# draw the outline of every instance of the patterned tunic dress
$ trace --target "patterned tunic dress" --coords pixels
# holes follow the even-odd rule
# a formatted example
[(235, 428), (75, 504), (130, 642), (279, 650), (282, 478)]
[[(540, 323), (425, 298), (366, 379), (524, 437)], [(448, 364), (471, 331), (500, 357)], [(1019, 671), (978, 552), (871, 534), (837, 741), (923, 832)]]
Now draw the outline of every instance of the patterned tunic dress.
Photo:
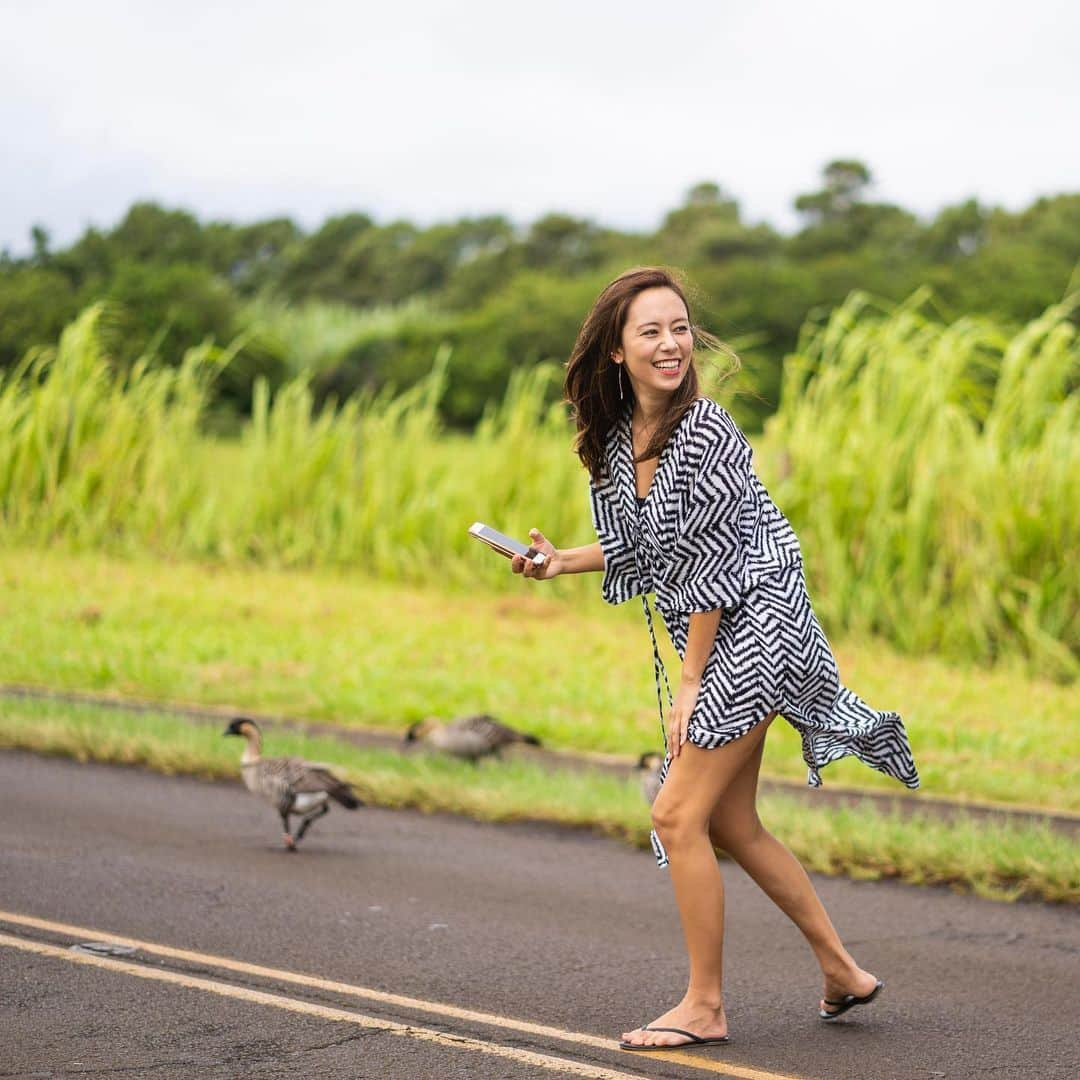
[[(646, 593), (652, 593), (679, 657), (684, 657), (691, 613), (723, 609), (717, 635), (704, 670), (699, 696), (686, 735), (695, 746), (710, 750), (741, 737), (776, 710), (799, 732), (811, 786), (821, 786), (820, 768), (848, 754), (916, 789), (919, 781), (904, 726), (898, 713), (877, 711), (840, 683), (836, 662), (807, 595), (798, 538), (751, 468), (752, 449), (725, 409), (703, 397), (689, 408), (661, 455), (650, 490), (644, 500), (637, 499), (628, 410), (609, 436), (606, 452), (607, 473), (604, 481), (590, 485), (593, 520), (606, 561), (601, 594), (614, 605), (641, 594), (651, 628)], [(653, 846), (662, 867), (668, 860), (654, 833)]]

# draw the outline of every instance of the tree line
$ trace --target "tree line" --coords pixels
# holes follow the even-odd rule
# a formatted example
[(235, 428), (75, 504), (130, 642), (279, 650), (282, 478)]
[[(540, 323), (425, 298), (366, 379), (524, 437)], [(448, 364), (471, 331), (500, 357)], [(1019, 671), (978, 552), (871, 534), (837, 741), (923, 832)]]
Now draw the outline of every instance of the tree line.
[(714, 182), (699, 183), (651, 232), (628, 232), (562, 213), (550, 213), (521, 228), (502, 216), (469, 217), (424, 227), (403, 220), (381, 223), (361, 211), (334, 216), (309, 233), (285, 217), (245, 225), (201, 221), (186, 211), (141, 201), (112, 229), (89, 228), (69, 247), (55, 251), (44, 226), (32, 229), (33, 252), (22, 258), (0, 253), (0, 369), (12, 366), (32, 347), (54, 342), (61, 329), (90, 301), (106, 300), (113, 314), (110, 350), (120, 364), (152, 351), (169, 363), (209, 336), (223, 344), (243, 334), (243, 345), (220, 382), (220, 395), (235, 411), (248, 411), (253, 380), (261, 374), (273, 384), (287, 377), (296, 363), (251, 314), (267, 306), (342, 305), (362, 311), (413, 302), (414, 318), (390, 319), (312, 371), (319, 397), (341, 397), (361, 387), (406, 386), (423, 376), (441, 344), (453, 347), (447, 418), (465, 426), (480, 417), (487, 402), (501, 398), (507, 378), (522, 363), (565, 358), (590, 301), (604, 282), (627, 265), (656, 262), (683, 268), (700, 298), (701, 321), (743, 353), (759, 416), (777, 405), (781, 363), (808, 317), (837, 305), (855, 288), (895, 302), (928, 284), (947, 315), (988, 312), (1010, 325), (1027, 321), (1080, 284), (1080, 193), (1045, 197), (1016, 213), (970, 200), (946, 207), (926, 222), (898, 205), (871, 201), (871, 170), (861, 161), (843, 160), (825, 166), (819, 188), (794, 199), (801, 226), (791, 235), (745, 220), (737, 201)]

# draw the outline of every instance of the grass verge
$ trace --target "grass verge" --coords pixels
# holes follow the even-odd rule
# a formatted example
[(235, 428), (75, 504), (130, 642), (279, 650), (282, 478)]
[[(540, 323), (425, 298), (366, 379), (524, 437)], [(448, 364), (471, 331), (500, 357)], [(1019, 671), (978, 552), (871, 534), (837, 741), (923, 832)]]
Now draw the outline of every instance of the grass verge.
[[(893, 878), (916, 884), (945, 884), (998, 900), (1025, 898), (1067, 903), (1080, 903), (1080, 850), (1075, 843), (1043, 826), (988, 824), (966, 819), (946, 823), (926, 814), (903, 818), (868, 807), (807, 809), (803, 802), (775, 794), (761, 799), (762, 818), (810, 870), (865, 879)], [(592, 772), (554, 772), (524, 760), (486, 762), (474, 766), (441, 757), (353, 747), (342, 742), (276, 731), (268, 741), (268, 754), (293, 754), (331, 764), (370, 804), (461, 814), (487, 821), (540, 820), (601, 831), (646, 848), (649, 827), (647, 811), (635, 782)], [(0, 746), (110, 763), (145, 766), (164, 772), (221, 778), (238, 776), (237, 748), (212, 725), (189, 725), (166, 715), (130, 713), (61, 703), (19, 700), (0, 705)], [(267, 829), (274, 828), (268, 808)]]
[[(337, 572), (224, 567), (6, 548), (0, 558), (0, 682), (250, 709), (326, 722), (401, 730), (417, 718), (486, 711), (541, 737), (549, 746), (635, 755), (659, 743), (649, 646), (639, 605), (631, 603), (612, 610), (599, 599), (585, 610), (559, 592), (562, 583), (523, 584), (519, 596), (392, 585)], [(1007, 666), (991, 671), (902, 656), (875, 639), (834, 642), (843, 680), (872, 704), (903, 713), (927, 795), (1080, 811), (1080, 688), (1032, 679)], [(806, 780), (794, 730), (777, 722), (766, 745), (765, 774)], [(898, 792), (895, 782), (849, 759), (826, 768), (825, 783)], [(477, 560), (497, 558), (477, 545)], [(669, 672), (679, 671), (668, 648)]]

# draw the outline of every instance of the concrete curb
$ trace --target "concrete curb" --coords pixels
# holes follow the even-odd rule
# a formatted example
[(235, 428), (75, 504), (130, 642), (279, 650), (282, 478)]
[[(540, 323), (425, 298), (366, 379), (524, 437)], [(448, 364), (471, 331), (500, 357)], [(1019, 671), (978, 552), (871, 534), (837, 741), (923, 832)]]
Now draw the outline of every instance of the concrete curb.
[[(1036, 807), (955, 800), (910, 793), (896, 794), (834, 786), (812, 789), (797, 781), (774, 777), (761, 777), (760, 790), (767, 794), (782, 794), (802, 801), (808, 806), (870, 806), (883, 813), (934, 815), (945, 819), (970, 818), (980, 821), (1019, 825), (1044, 824), (1058, 832), (1080, 838), (1080, 813), (1050, 811)], [(278, 727), (311, 735), (332, 738), (357, 746), (392, 749), (404, 752), (401, 734), (380, 728), (326, 724), (289, 716), (260, 713), (229, 706), (212, 706), (175, 702), (164, 702), (79, 691), (58, 690), (21, 684), (0, 684), (0, 697), (47, 700), (140, 713), (163, 713), (198, 723), (219, 723), (241, 713), (252, 717), (266, 728)], [(590, 770), (625, 776), (634, 774), (637, 759), (620, 755), (524, 747), (513, 747), (514, 753), (556, 770)]]

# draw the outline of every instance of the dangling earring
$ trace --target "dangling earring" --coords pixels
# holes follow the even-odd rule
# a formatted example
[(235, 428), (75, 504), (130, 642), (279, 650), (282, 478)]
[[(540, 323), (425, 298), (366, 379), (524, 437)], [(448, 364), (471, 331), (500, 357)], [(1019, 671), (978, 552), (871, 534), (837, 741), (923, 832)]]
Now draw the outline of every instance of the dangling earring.
[(619, 396), (621, 402), (624, 398), (624, 390), (622, 374), (622, 365), (620, 364), (618, 368)]

